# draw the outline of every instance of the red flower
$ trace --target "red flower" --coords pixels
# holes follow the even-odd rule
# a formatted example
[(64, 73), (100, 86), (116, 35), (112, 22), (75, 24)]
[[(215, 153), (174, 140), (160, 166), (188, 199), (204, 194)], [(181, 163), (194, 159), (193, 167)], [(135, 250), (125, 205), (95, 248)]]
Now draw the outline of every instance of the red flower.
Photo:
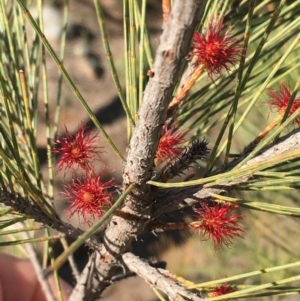
[(236, 291), (236, 288), (233, 287), (228, 285), (229, 284), (225, 283), (219, 286), (215, 287), (211, 293), (209, 293), (209, 297), (215, 297), (228, 294)]
[[(291, 93), (287, 85), (283, 83), (281, 83), (279, 91), (271, 89), (268, 90), (268, 94), (270, 98), (270, 99), (267, 103), (273, 106), (277, 111), (279, 113), (282, 118), (286, 110), (291, 97)], [(291, 116), (300, 106), (300, 97), (295, 99), (294, 99), (293, 103), (289, 112), (289, 116)], [(295, 118), (294, 121), (295, 122), (299, 125), (300, 125), (300, 116)]]
[(192, 44), (193, 49), (190, 54), (197, 59), (196, 64), (202, 64), (206, 69), (210, 78), (212, 75), (221, 73), (222, 69), (226, 69), (226, 71), (229, 71), (230, 67), (235, 65), (238, 61), (239, 57), (242, 52), (242, 47), (237, 44), (237, 40), (229, 36), (228, 32), (222, 33), (223, 24), (221, 20), (212, 19), (209, 23), (208, 27), (205, 33), (195, 32), (194, 36), (194, 40)]
[(160, 164), (163, 160), (169, 160), (174, 158), (180, 155), (183, 149), (183, 147), (179, 145), (185, 142), (185, 141), (182, 137), (183, 133), (182, 132), (174, 133), (175, 129), (174, 127), (168, 129), (167, 125), (164, 125), (163, 128), (162, 135), (160, 139), (156, 153), (156, 165)]
[(70, 184), (65, 185), (65, 191), (63, 194), (72, 202), (67, 211), (69, 211), (69, 219), (76, 213), (80, 216), (81, 215), (86, 223), (90, 225), (91, 223), (89, 219), (91, 217), (95, 218), (96, 217), (100, 218), (104, 213), (113, 203), (113, 199), (112, 194), (107, 190), (117, 185), (111, 180), (106, 182), (101, 182), (101, 175), (94, 177), (87, 177), (82, 181), (78, 180), (74, 181)]
[(190, 223), (190, 227), (195, 231), (199, 231), (202, 236), (206, 239), (212, 239), (214, 242), (214, 246), (215, 250), (219, 249), (224, 243), (227, 247), (231, 243), (234, 237), (242, 237), (241, 234), (244, 231), (239, 222), (241, 215), (237, 205), (232, 205), (231, 203), (227, 203), (221, 204), (215, 203), (214, 206), (210, 206), (206, 203), (201, 203), (202, 208), (192, 208), (196, 213), (201, 215), (201, 219), (202, 220)]
[(75, 137), (71, 135), (66, 128), (66, 132), (65, 137), (57, 139), (55, 142), (55, 147), (52, 153), (61, 155), (57, 163), (59, 170), (60, 170), (65, 166), (66, 172), (70, 169), (75, 169), (79, 167), (88, 172), (92, 170), (92, 164), (96, 160), (101, 161), (99, 154), (100, 147), (95, 144), (99, 140), (99, 136), (97, 134), (92, 136), (90, 132), (85, 138), (85, 133), (86, 127), (82, 125)]

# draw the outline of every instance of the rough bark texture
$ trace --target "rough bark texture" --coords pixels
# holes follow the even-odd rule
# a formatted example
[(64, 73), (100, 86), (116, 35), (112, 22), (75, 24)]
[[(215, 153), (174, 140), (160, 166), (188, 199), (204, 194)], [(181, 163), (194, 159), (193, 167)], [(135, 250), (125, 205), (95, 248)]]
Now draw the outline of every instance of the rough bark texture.
[[(160, 43), (152, 70), (153, 74), (146, 87), (136, 126), (128, 150), (128, 155), (123, 177), (124, 191), (131, 183), (135, 183), (135, 189), (126, 199), (122, 210), (125, 214), (121, 216), (113, 216), (106, 229), (102, 238), (94, 236), (86, 243), (96, 251), (86, 267), (72, 295), (70, 300), (95, 300), (109, 284), (116, 268), (124, 264), (133, 272), (137, 273), (152, 285), (168, 294), (171, 299), (178, 300), (182, 297), (192, 300), (205, 300), (197, 295), (187, 291), (162, 273), (128, 252), (134, 240), (143, 232), (150, 220), (172, 211), (197, 204), (201, 200), (210, 199), (212, 194), (219, 194), (233, 189), (239, 183), (246, 182), (251, 176), (246, 176), (227, 183), (222, 183), (222, 186), (210, 188), (198, 185), (193, 187), (170, 189), (159, 189), (145, 183), (152, 177), (153, 162), (163, 124), (167, 117), (167, 111), (175, 86), (179, 79), (181, 64), (188, 53), (194, 30), (207, 0), (174, 0), (170, 19), (161, 37)], [(55, 220), (42, 213), (28, 201), (3, 189), (0, 193), (0, 202), (12, 207), (17, 211), (30, 217), (61, 232), (77, 237), (81, 235), (81, 231), (63, 223), (55, 216)], [(283, 138), (275, 145), (271, 145), (263, 150), (254, 158), (248, 161), (244, 166), (254, 165), (288, 151), (300, 149), (300, 132), (297, 130)], [(233, 168), (244, 158), (238, 158), (222, 169), (213, 172), (215, 174), (220, 174)], [(131, 217), (126, 219), (126, 214)]]
[[(58, 215), (52, 214), (50, 217), (42, 211), (42, 209), (35, 204), (30, 202), (29, 200), (15, 193), (10, 192), (5, 189), (0, 189), (0, 202), (14, 209), (14, 211), (18, 212), (38, 222), (48, 226), (57, 231), (63, 233), (76, 239), (83, 234), (83, 231), (79, 229), (74, 227), (70, 224), (66, 223), (60, 219)], [(97, 250), (101, 241), (100, 236), (94, 235), (86, 241), (86, 244), (93, 249)]]
[[(233, 181), (227, 183), (223, 183), (221, 187), (208, 188), (198, 185), (199, 186), (171, 189), (159, 189), (156, 200), (153, 206), (152, 218), (158, 217), (162, 214), (197, 204), (200, 201), (204, 201), (211, 198), (211, 194), (219, 194), (234, 189), (237, 184), (245, 182), (249, 180), (250, 176), (237, 178)], [(64, 223), (58, 219), (54, 221), (40, 211), (38, 207), (34, 207), (28, 200), (5, 190), (0, 190), (0, 202), (8, 206), (12, 207), (17, 211), (30, 217), (35, 219), (35, 220), (64, 233), (71, 235), (76, 239), (82, 232), (78, 229), (72, 228), (72, 226)], [(98, 274), (94, 272), (95, 270), (95, 262), (103, 262), (106, 258), (100, 257), (99, 253), (95, 253), (93, 258), (91, 258), (83, 273), (81, 278), (72, 295), (70, 300), (82, 300), (84, 295), (86, 300), (92, 299), (97, 295), (101, 293), (106, 286), (110, 284), (108, 279), (101, 278), (97, 279)], [(257, 156), (247, 162), (243, 167), (251, 166), (285, 153), (296, 150), (300, 150), (300, 128), (281, 138), (274, 144), (267, 145)], [(131, 265), (131, 261), (138, 265), (141, 263), (137, 258), (132, 261), (128, 258), (123, 256), (124, 261), (131, 271), (135, 272), (145, 279), (158, 279), (157, 271), (151, 276), (152, 270), (149, 268), (149, 275), (142, 273), (143, 269), (140, 272), (135, 265)], [(225, 167), (215, 171), (214, 174), (220, 174), (236, 167), (243, 158), (238, 158)], [(121, 225), (125, 225), (128, 223), (132, 227), (137, 223), (146, 226), (146, 220), (124, 220), (120, 217), (114, 217), (114, 220), (121, 220)], [(104, 246), (99, 245), (100, 239), (94, 237), (86, 243), (95, 250), (99, 250), (100, 247), (104, 248)], [(111, 262), (111, 269), (118, 264), (121, 254), (120, 256), (108, 257), (108, 259), (113, 259)], [(118, 242), (122, 243), (122, 229), (119, 229), (120, 232)], [(105, 267), (109, 266), (107, 259)], [(158, 284), (157, 288), (161, 289)], [(91, 275), (95, 276), (93, 279)]]
[(136, 256), (131, 253), (125, 253), (122, 257), (124, 262), (130, 270), (138, 275), (144, 279), (150, 286), (163, 292), (167, 295), (170, 300), (176, 300), (180, 301), (184, 298), (185, 300), (200, 301), (205, 301), (206, 299), (198, 295), (187, 290), (182, 286), (178, 283), (164, 275), (161, 271), (161, 269), (151, 267), (149, 264), (143, 261)]
[[(204, 201), (211, 198), (212, 194), (221, 194), (226, 191), (232, 190), (240, 183), (247, 182), (251, 176), (240, 177), (228, 183), (224, 183), (218, 187), (211, 188), (200, 185), (182, 188), (163, 189), (159, 189), (157, 195), (157, 199), (154, 205), (152, 217), (158, 217), (164, 214), (190, 206), (198, 204), (200, 200)], [(282, 154), (295, 150), (300, 149), (300, 130), (298, 129), (279, 139), (275, 144), (271, 144), (267, 146), (256, 156), (241, 167), (242, 168), (253, 166)], [(245, 156), (232, 161), (231, 163), (226, 166), (214, 171), (213, 174), (220, 174), (231, 170), (239, 164), (245, 157)]]
[(162, 34), (152, 70), (154, 75), (149, 81), (145, 90), (142, 104), (139, 111), (138, 120), (128, 150), (127, 160), (123, 176), (124, 189), (133, 182), (136, 188), (126, 199), (122, 210), (137, 218), (128, 220), (117, 216), (113, 217), (104, 234), (103, 243), (100, 247), (100, 255), (96, 262), (97, 273), (95, 273), (92, 290), (96, 293), (89, 298), (95, 298), (109, 283), (110, 278), (114, 275), (115, 267), (120, 265), (119, 261), (123, 253), (130, 250), (132, 243), (145, 228), (152, 214), (152, 208), (157, 189), (146, 184), (152, 175), (153, 162), (163, 124), (167, 115), (167, 109), (180, 74), (180, 69), (184, 59), (188, 53), (191, 41), (195, 27), (205, 6), (206, 0), (178, 0), (173, 2), (170, 20), (168, 25)]

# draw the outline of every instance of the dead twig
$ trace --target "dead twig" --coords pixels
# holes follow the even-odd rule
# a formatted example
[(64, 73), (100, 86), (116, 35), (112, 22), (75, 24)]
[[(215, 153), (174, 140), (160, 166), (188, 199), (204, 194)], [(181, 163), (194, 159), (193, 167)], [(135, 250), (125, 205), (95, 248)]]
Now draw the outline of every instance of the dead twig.
[(168, 296), (170, 300), (176, 300), (181, 301), (183, 296), (186, 300), (199, 301), (205, 301), (206, 299), (198, 295), (187, 290), (182, 286), (171, 279), (167, 277), (162, 273), (161, 274), (160, 269), (154, 268), (147, 263), (143, 261), (132, 253), (124, 253), (122, 258), (128, 269), (135, 273), (144, 279), (150, 286), (163, 292)]

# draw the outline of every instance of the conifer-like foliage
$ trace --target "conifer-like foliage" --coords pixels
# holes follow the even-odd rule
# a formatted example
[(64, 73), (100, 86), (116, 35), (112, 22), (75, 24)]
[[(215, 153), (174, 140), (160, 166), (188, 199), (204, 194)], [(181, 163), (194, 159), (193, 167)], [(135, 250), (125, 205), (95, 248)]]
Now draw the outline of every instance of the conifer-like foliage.
[[(58, 271), (68, 259), (75, 276), (71, 281), (74, 287), (69, 300), (97, 300), (106, 288), (117, 279), (138, 275), (145, 280), (161, 300), (291, 300), (300, 293), (299, 285), (300, 245), (299, 235), (300, 141), (299, 123), (300, 103), (300, 0), (265, 0), (261, 1), (225, 0), (158, 0), (161, 29), (157, 37), (149, 24), (153, 13), (147, 0), (132, 0), (114, 1), (122, 13), (122, 54), (111, 47), (111, 35), (104, 0), (85, 1), (93, 5), (103, 51), (106, 55), (106, 65), (119, 102), (125, 114), (127, 128), (120, 124), (116, 135), (110, 135), (103, 119), (98, 117), (78, 87), (74, 74), (77, 62), (66, 68), (65, 47), (72, 17), (67, 0), (58, 1), (62, 19), (58, 45), (51, 43), (44, 31), (44, 11), (47, 4), (42, 1), (0, 1), (0, 251), (7, 252), (20, 248), (22, 256), (29, 256), (26, 244), (42, 243), (42, 252), (37, 247), (35, 257), (43, 259), (35, 267), (40, 281), (44, 284), (53, 272), (59, 292)], [(165, 255), (167, 269), (158, 268), (152, 258), (142, 259), (131, 251), (136, 243), (148, 244), (143, 235), (153, 233), (159, 245), (162, 236), (173, 231), (188, 232), (191, 238), (185, 242), (190, 255), (179, 253), (177, 265)], [(79, 274), (71, 256), (83, 243), (90, 248), (89, 261)], [(81, 121), (73, 110), (72, 122), (66, 122), (68, 97), (65, 91), (67, 85), (72, 91), (72, 102), (78, 102), (87, 119)], [(54, 240), (64, 246), (65, 251), (56, 258), (50, 246)], [(50, 93), (49, 83), (54, 71), (46, 66), (56, 64), (55, 93)], [(45, 159), (41, 155), (41, 139), (45, 148)], [(126, 136), (126, 152), (120, 145)], [(45, 289), (48, 300), (53, 300), (50, 291)], [(113, 169), (114, 162), (118, 162), (120, 169)], [(67, 237), (74, 239), (72, 243), (66, 244)], [(65, 204), (63, 210), (56, 204)]]

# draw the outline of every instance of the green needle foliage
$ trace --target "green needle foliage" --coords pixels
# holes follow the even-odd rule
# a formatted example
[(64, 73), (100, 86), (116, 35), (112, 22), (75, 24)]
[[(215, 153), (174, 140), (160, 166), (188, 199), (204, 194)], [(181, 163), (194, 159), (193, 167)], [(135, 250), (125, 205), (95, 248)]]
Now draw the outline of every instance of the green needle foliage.
[[(195, 289), (208, 296), (208, 300), (294, 300), (287, 297), (299, 294), (299, 256), (300, 242), (299, 238), (300, 140), (299, 130), (300, 96), (300, 0), (224, 1), (206, 0), (201, 21), (195, 26), (200, 35), (211, 30), (215, 23), (222, 22), (221, 33), (231, 38), (239, 56), (226, 65), (223, 72), (213, 70), (203, 63), (203, 53), (197, 57), (195, 49), (201, 44), (195, 36), (190, 45), (190, 52), (179, 68), (180, 76), (173, 92), (174, 99), (180, 99), (178, 106), (167, 116), (154, 143), (159, 143), (157, 154), (163, 138), (180, 141), (181, 145), (171, 150), (176, 154), (173, 158), (159, 158), (164, 163), (148, 162), (154, 168), (145, 183), (121, 183), (109, 185), (119, 194), (103, 216), (88, 212), (94, 218), (92, 227), (87, 221), (85, 202), (89, 203), (92, 192), (77, 183), (82, 179), (95, 178), (96, 174), (93, 163), (77, 165), (84, 170), (71, 176), (78, 193), (76, 201), (83, 207), (74, 210), (91, 227), (85, 232), (62, 221), (54, 206), (58, 197), (53, 188), (59, 186), (55, 153), (58, 136), (61, 129), (65, 84), (71, 88), (74, 100), (79, 102), (96, 129), (111, 149), (115, 160), (129, 165), (116, 137), (112, 137), (78, 88), (71, 71), (65, 67), (65, 53), (70, 15), (68, 0), (60, 0), (63, 19), (59, 47), (52, 45), (44, 34), (43, 1), (0, 0), (0, 246), (4, 252), (17, 245), (24, 253), (24, 244), (43, 244), (43, 268), (49, 257), (51, 262), (45, 273), (56, 271), (85, 242), (94, 250), (101, 250), (102, 239), (94, 233), (104, 229), (112, 218), (120, 217), (135, 222), (140, 217), (144, 224), (140, 234), (163, 213), (168, 213), (168, 202), (159, 212), (159, 204), (148, 204), (153, 210), (147, 218), (141, 212), (123, 212), (120, 208), (133, 191), (145, 185), (159, 197), (174, 189), (174, 210), (190, 206), (201, 207), (201, 203), (191, 197), (193, 194), (207, 204), (227, 204), (242, 211), (243, 225), (242, 240), (240, 231), (233, 247), (214, 251), (210, 242), (188, 241), (194, 260), (190, 267), (182, 265), (180, 259), (174, 269), (179, 275), (168, 275), (169, 279), (179, 282), (187, 290)], [(95, 0), (94, 4), (99, 34), (113, 84), (127, 119), (127, 129), (120, 128), (118, 135), (126, 136), (129, 144), (139, 123), (151, 128), (147, 120), (140, 120), (139, 115), (148, 82), (157, 80), (154, 65), (158, 43), (149, 25), (149, 6), (146, 0), (136, 1), (131, 0), (115, 1), (119, 5), (123, 24), (123, 58), (117, 57), (112, 45), (109, 26), (102, 1)], [(56, 259), (49, 241), (60, 239), (65, 247), (65, 237), (70, 233), (76, 240)], [(57, 67), (56, 98), (50, 99), (48, 64), (53, 61)], [(208, 150), (202, 150), (201, 156), (192, 157), (189, 148), (200, 139), (208, 139)], [(284, 86), (288, 88), (289, 96), (284, 105), (270, 106), (273, 90), (281, 97)], [(161, 23), (163, 28), (167, 28), (169, 15), (165, 7), (175, 7), (175, 1), (162, 1)], [(43, 162), (39, 156), (38, 138), (46, 137), (47, 160)], [(182, 88), (196, 72), (198, 65), (204, 64), (197, 77), (184, 93)], [(200, 172), (191, 173), (193, 163), (201, 165)], [(198, 225), (185, 222), (179, 226), (193, 229)], [(183, 199), (179, 192), (193, 191)], [(62, 234), (49, 233), (51, 226)], [(154, 291), (160, 299), (165, 299), (155, 287)], [(33, 7), (37, 8), (37, 17), (31, 13)], [(159, 230), (172, 230), (169, 224)], [(88, 148), (90, 157), (96, 148)], [(149, 158), (140, 158), (142, 169), (144, 162)], [(81, 122), (74, 116), (80, 129)], [(123, 179), (131, 177), (124, 173)], [(202, 226), (205, 219), (203, 211)]]

